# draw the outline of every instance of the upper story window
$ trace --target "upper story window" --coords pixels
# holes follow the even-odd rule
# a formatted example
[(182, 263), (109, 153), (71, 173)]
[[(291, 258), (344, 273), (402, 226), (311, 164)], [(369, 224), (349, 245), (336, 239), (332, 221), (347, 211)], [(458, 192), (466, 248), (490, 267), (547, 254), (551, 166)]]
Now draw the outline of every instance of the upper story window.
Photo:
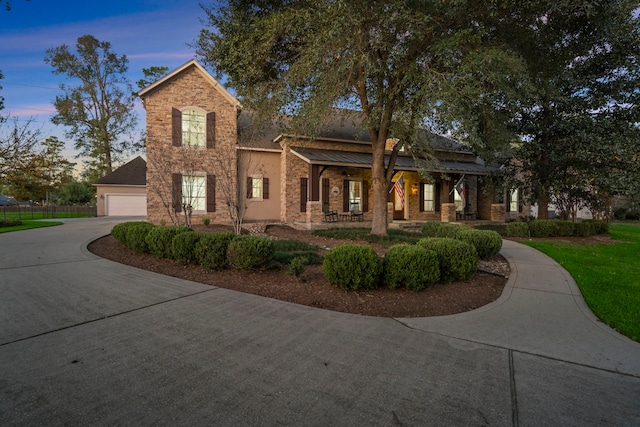
[(172, 110), (172, 146), (179, 146), (200, 147), (213, 148), (215, 144), (215, 113), (211, 112), (207, 114), (204, 110), (197, 108), (187, 108), (181, 110), (174, 108)]
[(204, 147), (205, 145), (205, 113), (197, 110), (187, 110), (182, 112), (182, 145)]

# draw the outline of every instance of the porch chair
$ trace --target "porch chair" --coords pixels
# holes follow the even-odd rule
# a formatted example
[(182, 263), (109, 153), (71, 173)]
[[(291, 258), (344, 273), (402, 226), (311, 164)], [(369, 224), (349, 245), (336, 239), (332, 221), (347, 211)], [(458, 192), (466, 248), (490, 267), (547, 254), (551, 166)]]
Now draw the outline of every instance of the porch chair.
[(338, 220), (338, 215), (337, 211), (333, 211), (325, 210), (324, 213), (324, 221), (327, 222), (337, 222)]

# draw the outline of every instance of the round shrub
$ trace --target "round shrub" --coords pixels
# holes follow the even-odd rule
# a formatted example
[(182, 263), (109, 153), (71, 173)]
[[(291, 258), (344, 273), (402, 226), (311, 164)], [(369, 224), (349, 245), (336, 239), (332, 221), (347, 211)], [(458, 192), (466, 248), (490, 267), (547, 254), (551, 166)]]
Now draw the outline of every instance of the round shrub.
[(193, 263), (197, 263), (196, 252), (195, 250), (196, 244), (204, 234), (204, 233), (189, 231), (185, 231), (175, 235), (172, 240), (171, 246), (172, 250), (172, 258), (184, 264)]
[(557, 220), (559, 221), (556, 221), (557, 231), (557, 236), (562, 237), (573, 236), (575, 231), (574, 223), (570, 221), (561, 220)]
[(127, 240), (126, 233), (128, 228), (136, 224), (143, 223), (147, 223), (142, 221), (135, 221), (131, 222), (125, 222), (117, 224), (112, 228), (111, 233), (114, 238), (119, 242), (127, 246)]
[(226, 252), (229, 244), (236, 235), (230, 232), (218, 232), (216, 233), (204, 233), (197, 242), (195, 246), (195, 256), (199, 264), (206, 268), (213, 270), (218, 270), (226, 268), (228, 264)]
[(144, 253), (148, 252), (148, 246), (146, 242), (146, 237), (151, 230), (156, 227), (152, 224), (147, 222), (133, 222), (126, 228), (125, 233), (126, 246), (135, 251)]
[(477, 271), (478, 263), (478, 255), (473, 245), (467, 242), (462, 241), (449, 238), (422, 238), (417, 244), (427, 250), (433, 251), (438, 255), (442, 281), (446, 281), (465, 280), (471, 277)]
[(383, 263), (383, 278), (385, 285), (392, 289), (394, 289), (405, 286), (409, 289), (416, 291), (424, 289), (437, 282), (440, 278), (440, 269), (438, 256), (435, 252), (426, 250), (420, 246), (399, 244), (390, 247), (385, 256)]
[(443, 222), (427, 222), (423, 224), (422, 232), (425, 237), (446, 237), (455, 238), (458, 233), (471, 228), (465, 225)]
[(229, 265), (234, 268), (244, 270), (262, 267), (272, 261), (274, 256), (274, 249), (273, 242), (267, 238), (259, 236), (237, 236), (229, 243), (226, 254)]
[(426, 237), (436, 237), (436, 233), (438, 232), (441, 227), (442, 222), (436, 221), (426, 221), (422, 226), (422, 235)]
[(530, 233), (531, 237), (553, 237), (557, 236), (558, 230), (558, 221), (554, 220), (533, 220), (529, 224)]
[(478, 257), (483, 260), (488, 260), (494, 257), (500, 250), (502, 246), (502, 238), (497, 232), (488, 230), (480, 230), (469, 228), (458, 233), (456, 239), (467, 242), (472, 244), (476, 250)]
[(370, 246), (351, 244), (347, 244), (332, 249), (324, 256), (323, 265), (323, 271), (326, 278), (329, 283), (344, 290), (374, 289), (378, 286), (381, 273), (382, 273), (382, 264), (376, 252)]
[(529, 237), (530, 233), (529, 229), (529, 225), (525, 222), (509, 222), (506, 227), (506, 235), (509, 237)]
[(160, 258), (172, 258), (172, 241), (174, 236), (180, 233), (193, 231), (189, 228), (184, 226), (174, 226), (166, 227), (161, 225), (150, 230), (146, 237), (146, 241), (149, 253), (150, 253)]

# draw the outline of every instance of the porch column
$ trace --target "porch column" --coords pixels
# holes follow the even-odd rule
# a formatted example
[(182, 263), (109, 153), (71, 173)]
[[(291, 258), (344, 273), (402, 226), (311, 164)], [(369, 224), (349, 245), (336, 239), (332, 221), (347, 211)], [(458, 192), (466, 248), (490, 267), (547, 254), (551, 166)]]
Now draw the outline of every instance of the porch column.
[(387, 205), (387, 222), (388, 224), (393, 222), (394, 208), (394, 203), (392, 202), (388, 202)]
[(309, 167), (310, 190), (309, 194), (310, 196), (309, 200), (314, 201), (320, 201), (320, 179), (319, 166), (317, 165), (310, 164)]

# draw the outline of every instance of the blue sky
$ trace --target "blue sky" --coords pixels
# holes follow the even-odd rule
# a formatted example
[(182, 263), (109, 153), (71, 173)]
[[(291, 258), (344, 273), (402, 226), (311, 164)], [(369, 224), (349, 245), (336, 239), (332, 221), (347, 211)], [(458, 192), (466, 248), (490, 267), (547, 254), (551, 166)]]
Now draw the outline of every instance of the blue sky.
[[(45, 136), (54, 135), (67, 142), (65, 155), (74, 156), (73, 142), (64, 137), (64, 128), (51, 125), (50, 118), (56, 112), (51, 102), (60, 94), (59, 83), (72, 83), (62, 75), (53, 75), (52, 67), (44, 62), (46, 49), (66, 44), (74, 51), (77, 38), (89, 33), (101, 41), (109, 41), (115, 54), (126, 55), (129, 60), (129, 70), (128, 77), (133, 84), (143, 76), (141, 69), (153, 66), (167, 66), (171, 70), (194, 58), (195, 52), (187, 45), (195, 41), (202, 26), (200, 20), (206, 16), (196, 1), (152, 0), (12, 0), (12, 10), (7, 12), (0, 8), (0, 69), (5, 77), (0, 82), (0, 96), (4, 97), (5, 109), (0, 112), (26, 121), (30, 116), (41, 126)], [(144, 128), (144, 110), (138, 102), (135, 110), (139, 116), (139, 127)], [(213, 2), (204, 0), (205, 5)]]

